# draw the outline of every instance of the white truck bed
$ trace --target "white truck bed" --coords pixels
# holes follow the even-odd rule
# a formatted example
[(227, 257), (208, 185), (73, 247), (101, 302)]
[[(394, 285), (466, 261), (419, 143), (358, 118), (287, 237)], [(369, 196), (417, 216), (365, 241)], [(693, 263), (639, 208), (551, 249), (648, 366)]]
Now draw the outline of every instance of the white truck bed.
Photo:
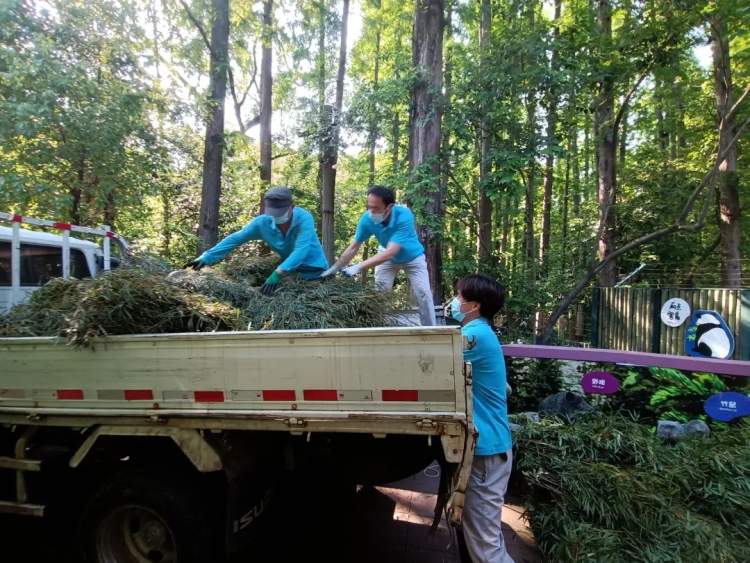
[[(65, 427), (79, 434), (83, 440), (68, 463), (76, 468), (101, 436), (165, 436), (173, 439), (200, 472), (216, 471), (223, 462), (204, 437), (207, 433), (227, 431), (280, 431), (297, 435), (311, 433), (344, 433), (369, 434), (377, 438), (393, 434), (423, 436), (429, 444), (435, 436), (447, 462), (457, 465), (451, 477), (447, 506), (453, 520), (459, 521), (472, 458), (475, 434), (472, 422), (470, 366), (463, 363), (462, 338), (458, 327), (403, 327), (393, 328), (167, 334), (113, 336), (96, 341), (93, 349), (73, 347), (56, 338), (0, 338), (0, 426), (27, 429), (16, 447), (16, 458), (0, 458), (0, 467), (24, 466), (24, 443), (34, 435), (34, 427)], [(25, 494), (19, 493), (17, 502), (8, 504), (8, 510), (22, 510)]]
[(97, 342), (94, 349), (75, 348), (56, 338), (0, 338), (0, 422), (52, 425), (132, 424), (156, 419), (173, 425), (206, 429), (245, 429), (439, 435), (460, 443), (450, 448), (449, 460), (457, 462), (462, 457), (471, 417), (464, 370), (461, 335), (456, 327), (405, 327), (394, 328), (235, 332), (112, 336)]

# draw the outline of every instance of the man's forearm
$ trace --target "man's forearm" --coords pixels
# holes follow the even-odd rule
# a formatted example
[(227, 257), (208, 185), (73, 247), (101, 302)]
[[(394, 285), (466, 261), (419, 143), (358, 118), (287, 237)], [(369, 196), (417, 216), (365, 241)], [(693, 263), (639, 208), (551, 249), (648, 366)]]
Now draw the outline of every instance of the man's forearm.
[(359, 251), (360, 245), (356, 244), (352, 244), (343, 252), (339, 258), (335, 263), (335, 266), (340, 269), (348, 265), (357, 253)]
[(386, 262), (392, 258), (398, 253), (398, 249), (395, 250), (391, 249), (387, 249), (378, 253), (359, 264), (362, 269), (371, 268)]

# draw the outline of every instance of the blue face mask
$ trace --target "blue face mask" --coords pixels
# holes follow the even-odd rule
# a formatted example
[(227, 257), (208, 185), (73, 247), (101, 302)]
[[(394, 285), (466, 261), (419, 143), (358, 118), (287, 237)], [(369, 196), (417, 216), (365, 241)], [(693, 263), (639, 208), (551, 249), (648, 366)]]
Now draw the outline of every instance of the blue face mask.
[(455, 320), (462, 323), (465, 318), (465, 314), (461, 310), (461, 302), (458, 297), (453, 297), (455, 298), (451, 301), (450, 308), (451, 317)]

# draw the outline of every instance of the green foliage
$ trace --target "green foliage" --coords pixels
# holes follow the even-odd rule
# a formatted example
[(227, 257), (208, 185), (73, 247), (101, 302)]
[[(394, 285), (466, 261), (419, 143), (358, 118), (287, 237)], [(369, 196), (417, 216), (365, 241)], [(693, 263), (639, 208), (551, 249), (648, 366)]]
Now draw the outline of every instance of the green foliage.
[(631, 369), (626, 372), (620, 391), (610, 399), (610, 405), (614, 408), (624, 409), (637, 413), (645, 421), (654, 422), (661, 419), (683, 422), (697, 418), (710, 422), (703, 410), (703, 405), (706, 399), (716, 393), (733, 389), (739, 389), (747, 385), (743, 377), (736, 381), (731, 378), (722, 378), (713, 374), (694, 372), (687, 373), (674, 369), (652, 367), (648, 369)]
[(630, 561), (659, 562), (703, 561), (730, 562), (746, 561), (750, 556), (748, 545), (742, 540), (750, 530), (750, 516), (745, 507), (750, 504), (750, 429), (745, 425), (715, 432), (709, 437), (688, 439), (673, 447), (666, 446), (650, 432), (648, 427), (621, 415), (599, 416), (594, 415), (568, 426), (556, 419), (545, 419), (539, 424), (525, 424), (515, 435), (517, 446), (516, 463), (530, 487), (527, 499), (527, 511), (538, 546), (553, 561)]
[(147, 271), (137, 266), (123, 267), (93, 278), (78, 280), (55, 279), (33, 293), (29, 302), (15, 307), (5, 316), (0, 316), (0, 336), (61, 336), (74, 345), (93, 346), (96, 338), (110, 335), (185, 332), (211, 332), (225, 330), (266, 330), (367, 327), (386, 326), (392, 301), (370, 285), (364, 286), (358, 281), (338, 278), (321, 281), (302, 281), (293, 276), (285, 277), (273, 297), (263, 296), (258, 289), (277, 261), (271, 257), (236, 256), (221, 268), (209, 268), (204, 271), (180, 270), (169, 273), (153, 268)]
[(506, 367), (507, 379), (512, 389), (508, 402), (509, 412), (516, 413), (526, 411), (537, 411), (541, 400), (550, 395), (556, 393), (562, 389), (562, 374), (558, 362), (551, 360), (538, 360), (523, 358), (506, 358)]
[(146, 273), (142, 270), (123, 268), (92, 278), (81, 280), (69, 280), (55, 279), (35, 292), (28, 303), (14, 307), (6, 317), (0, 320), (0, 334), (8, 336), (62, 336), (75, 345), (91, 346), (95, 338), (109, 335), (172, 332), (211, 332), (219, 330), (239, 330), (247, 326), (239, 310), (224, 303), (182, 290), (159, 275)]

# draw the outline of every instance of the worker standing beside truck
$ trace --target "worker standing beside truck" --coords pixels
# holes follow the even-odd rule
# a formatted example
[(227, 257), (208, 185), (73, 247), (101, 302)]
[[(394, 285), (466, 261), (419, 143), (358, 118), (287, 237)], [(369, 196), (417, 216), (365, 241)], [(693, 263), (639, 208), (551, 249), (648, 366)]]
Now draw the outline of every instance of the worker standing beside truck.
[(267, 191), (264, 197), (264, 213), (256, 217), (242, 229), (230, 235), (186, 265), (197, 270), (204, 266), (216, 264), (237, 247), (251, 240), (262, 240), (282, 258), (282, 262), (266, 280), (260, 289), (264, 295), (271, 295), (277, 288), (282, 276), (286, 274), (295, 273), (305, 280), (319, 279), (324, 270), (329, 267), (316, 231), (312, 214), (303, 208), (294, 206), (290, 189), (286, 187), (274, 187)]
[[(360, 218), (353, 241), (331, 268), (322, 274), (324, 278), (340, 271), (345, 275), (352, 277), (369, 268), (375, 267), (375, 283), (379, 290), (388, 292), (392, 289), (396, 274), (403, 268), (406, 272), (412, 291), (418, 303), (421, 325), (432, 326), (436, 324), (434, 305), (424, 249), (417, 235), (414, 217), (409, 208), (395, 204), (395, 194), (391, 189), (383, 186), (374, 186), (367, 193), (367, 210)], [(363, 243), (367, 242), (371, 236), (375, 236), (383, 249), (373, 256), (358, 264), (348, 265), (357, 253)]]
[(507, 411), (506, 370), (501, 344), (492, 327), (493, 318), (504, 304), (505, 289), (495, 280), (485, 275), (475, 274), (461, 279), (457, 286), (458, 294), (451, 303), (451, 316), (462, 325), (462, 334), (464, 341), (464, 360), (472, 364), (472, 375), (474, 422), (479, 434), (464, 504), (463, 527), (466, 546), (474, 563), (509, 563), (513, 562), (505, 547), (501, 526), (502, 508), (512, 465), (512, 440)]

